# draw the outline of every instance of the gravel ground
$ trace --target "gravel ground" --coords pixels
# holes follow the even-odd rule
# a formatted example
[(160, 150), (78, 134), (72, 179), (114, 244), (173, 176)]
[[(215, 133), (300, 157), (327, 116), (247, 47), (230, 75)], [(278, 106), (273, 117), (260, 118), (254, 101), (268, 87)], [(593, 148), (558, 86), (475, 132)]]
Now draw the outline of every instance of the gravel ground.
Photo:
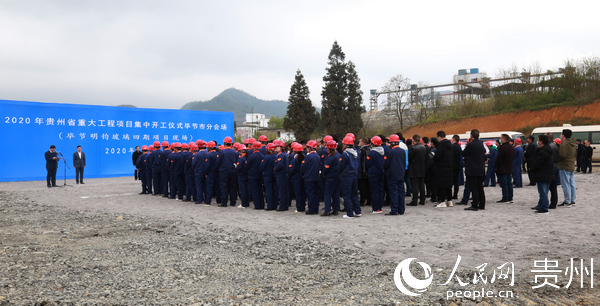
[[(47, 189), (42, 182), (22, 182), (0, 183), (0, 281), (0, 305), (9, 304), (245, 304), (298, 305), (337, 304), (500, 305), (505, 304), (528, 305), (545, 304), (600, 305), (600, 294), (595, 276), (593, 290), (587, 275), (582, 289), (577, 278), (569, 289), (557, 289), (547, 286), (534, 290), (533, 260), (559, 260), (563, 270), (569, 258), (584, 259), (595, 258), (594, 273), (599, 271), (598, 214), (593, 202), (598, 196), (597, 187), (600, 177), (595, 175), (577, 175), (579, 200), (577, 208), (557, 210), (546, 216), (534, 216), (529, 209), (537, 194), (534, 188), (515, 189), (518, 200), (512, 206), (489, 204), (485, 212), (464, 212), (460, 206), (441, 211), (428, 205), (408, 208), (405, 217), (391, 217), (366, 214), (361, 218), (347, 220), (299, 215), (292, 212), (277, 213), (231, 208), (206, 207), (155, 197), (138, 195), (138, 183), (126, 178), (88, 180), (86, 185)], [(401, 293), (394, 284), (394, 270), (400, 261), (413, 256), (433, 267), (434, 283), (419, 297), (410, 297)], [(489, 263), (486, 273), (490, 279), (494, 267), (511, 260), (515, 265), (515, 284), (510, 286), (504, 281), (473, 284), (473, 276), (481, 263)], [(446, 298), (449, 291), (511, 290), (514, 298)], [(469, 284), (463, 287), (453, 280), (445, 287), (458, 254), (463, 258), (456, 275)], [(414, 277), (424, 279), (423, 271), (415, 263), (409, 266)], [(487, 188), (488, 199), (493, 199), (500, 190)], [(564, 286), (569, 277), (559, 275), (558, 285)]]

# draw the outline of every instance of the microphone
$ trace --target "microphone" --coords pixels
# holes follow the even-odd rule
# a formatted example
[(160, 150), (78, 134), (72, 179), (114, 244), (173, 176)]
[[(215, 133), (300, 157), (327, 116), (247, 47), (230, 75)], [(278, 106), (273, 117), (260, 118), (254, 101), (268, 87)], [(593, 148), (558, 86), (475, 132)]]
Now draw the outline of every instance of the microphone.
[(63, 155), (59, 150), (58, 152), (62, 157)]

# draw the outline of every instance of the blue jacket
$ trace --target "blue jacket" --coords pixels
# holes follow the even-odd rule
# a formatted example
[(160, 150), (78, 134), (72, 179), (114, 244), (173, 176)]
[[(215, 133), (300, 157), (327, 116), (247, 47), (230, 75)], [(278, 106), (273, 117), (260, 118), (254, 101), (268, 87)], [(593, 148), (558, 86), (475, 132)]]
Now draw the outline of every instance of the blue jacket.
[(320, 159), (319, 155), (315, 152), (311, 152), (305, 156), (305, 158), (301, 165), (301, 174), (305, 181), (319, 181), (319, 175)]
[(183, 165), (184, 161), (183, 156), (183, 152), (176, 152), (178, 153), (173, 153), (170, 155), (171, 161), (172, 167), (173, 165), (173, 170), (175, 174), (179, 174), (183, 173)]
[(298, 180), (302, 179), (301, 169), (301, 164), (299, 161), (298, 155), (296, 153), (293, 159), (292, 158), (288, 167), (289, 171), (288, 172), (289, 177), (293, 180)]
[(173, 153), (169, 150), (164, 150), (160, 155), (160, 159), (159, 161), (161, 165), (161, 170), (165, 171), (169, 171), (170, 165), (170, 161), (168, 161), (169, 154)]
[(405, 176), (405, 172), (407, 165), (406, 161), (407, 159), (407, 155), (406, 151), (398, 146), (394, 146), (390, 151), (391, 152), (384, 157), (384, 168), (386, 172), (386, 177), (390, 180), (403, 180)]
[(324, 148), (319, 152), (320, 162), (320, 171), (323, 171), (325, 158), (328, 156), (328, 152), (326, 148)]
[(340, 175), (338, 171), (339, 161), (341, 157), (339, 153), (336, 150), (333, 155), (329, 155), (325, 157), (324, 161), (324, 165), (323, 169), (322, 174), (326, 179), (340, 179)]
[(146, 153), (144, 153), (140, 155), (136, 163), (136, 168), (141, 171), (145, 171), (146, 168), (144, 162), (145, 161), (148, 154)]
[(267, 155), (267, 153), (266, 146), (264, 145), (259, 149), (260, 153), (264, 156), (263, 157)]
[(159, 150), (155, 150), (149, 154), (148, 160), (151, 165), (152, 170), (161, 170), (162, 168), (162, 161), (160, 155), (161, 155), (163, 151)]
[(276, 154), (276, 158), (274, 166), (274, 174), (277, 176), (284, 175), (288, 173), (289, 164), (288, 159), (288, 154), (284, 152), (283, 152)]
[(495, 168), (496, 159), (498, 152), (499, 151), (493, 147), (489, 149), (489, 152), (486, 156), (488, 160), (488, 168)]
[(187, 152), (183, 152), (182, 156), (182, 160), (184, 165), (184, 173), (186, 174), (190, 174), (194, 173), (194, 171), (192, 167), (193, 157), (193, 153), (192, 153), (188, 151)]
[(273, 172), (276, 157), (275, 154), (267, 154), (263, 159), (260, 166), (261, 172), (262, 170), (263, 177), (274, 177), (274, 170)]
[(202, 177), (207, 175), (208, 171), (210, 168), (210, 156), (208, 152), (204, 150), (202, 150), (194, 154), (194, 155), (192, 159), (192, 167), (194, 172), (196, 176)]
[(358, 178), (358, 168), (359, 166), (360, 154), (353, 148), (347, 149), (341, 154), (339, 161), (338, 171), (342, 178)]
[(248, 176), (249, 178), (256, 179), (261, 177), (262, 175), (261, 165), (263, 160), (264, 156), (260, 151), (256, 150), (251, 154), (247, 156)]
[(373, 147), (366, 158), (365, 166), (367, 170), (367, 177), (384, 176), (384, 149), (381, 147)]
[(517, 145), (514, 150), (514, 155), (513, 166), (515, 167), (519, 167), (522, 165), (524, 152), (522, 147), (519, 145)]
[(236, 170), (238, 177), (238, 178), (247, 179), (248, 177), (248, 172), (247, 159), (245, 154), (244, 156), (238, 157), (238, 159), (236, 163)]
[(146, 170), (151, 172), (152, 170), (152, 166), (149, 160), (150, 154), (145, 154), (144, 157), (143, 162), (144, 160), (144, 166)]
[(207, 173), (214, 173), (218, 172), (219, 168), (218, 161), (220, 160), (219, 158), (220, 156), (218, 151), (214, 150), (210, 152), (209, 151), (210, 161), (210, 168), (209, 168)]
[(230, 173), (234, 173), (235, 171), (235, 166), (237, 163), (238, 158), (238, 154), (234, 149), (230, 148), (227, 148), (219, 152), (220, 157), (218, 162), (219, 166), (219, 172)]

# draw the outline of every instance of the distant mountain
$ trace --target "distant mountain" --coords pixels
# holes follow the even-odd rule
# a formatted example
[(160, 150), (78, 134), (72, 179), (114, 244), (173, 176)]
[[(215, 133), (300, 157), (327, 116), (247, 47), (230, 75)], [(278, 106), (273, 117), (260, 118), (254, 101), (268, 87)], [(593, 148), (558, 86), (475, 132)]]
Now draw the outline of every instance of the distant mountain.
[(252, 112), (265, 114), (267, 118), (274, 116), (285, 117), (287, 110), (287, 102), (279, 100), (266, 101), (257, 98), (241, 90), (231, 88), (224, 91), (215, 97), (208, 101), (203, 102), (201, 101), (189, 102), (180, 109), (215, 111), (223, 111), (234, 112), (234, 121), (235, 119), (238, 125), (245, 121), (245, 115)]

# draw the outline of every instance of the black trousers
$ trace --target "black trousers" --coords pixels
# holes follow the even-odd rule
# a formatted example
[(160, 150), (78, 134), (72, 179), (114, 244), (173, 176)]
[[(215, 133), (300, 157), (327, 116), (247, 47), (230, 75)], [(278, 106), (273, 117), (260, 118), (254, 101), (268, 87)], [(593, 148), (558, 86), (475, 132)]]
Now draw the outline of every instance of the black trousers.
[(425, 203), (426, 194), (425, 191), (425, 178), (423, 177), (412, 177), (411, 179), (410, 177), (411, 183), (412, 191), (412, 197), (411, 204), (417, 204), (417, 200), (419, 200), (420, 205)]
[(84, 167), (77, 167), (75, 168), (76, 172), (76, 182), (83, 182), (83, 177)]
[(53, 168), (55, 169), (47, 169), (47, 186), (56, 186), (56, 178), (57, 168)]
[(484, 176), (469, 176), (468, 179), (470, 189), (472, 193), (473, 198), (473, 202), (472, 207), (481, 209), (485, 209), (485, 197), (483, 185)]
[(439, 202), (452, 201), (452, 188), (439, 188), (438, 186), (437, 191), (437, 201)]
[(136, 170), (138, 169), (134, 170), (134, 180), (138, 180), (138, 170)]
[(360, 205), (364, 207), (365, 204), (370, 206), (371, 204), (371, 195), (369, 183), (367, 178), (359, 178), (358, 181), (358, 187), (360, 198)]
[(453, 181), (453, 185), (454, 189), (453, 198), (456, 199), (458, 198), (459, 186), (459, 176), (460, 170), (458, 169), (454, 170), (453, 171), (454, 178)]

